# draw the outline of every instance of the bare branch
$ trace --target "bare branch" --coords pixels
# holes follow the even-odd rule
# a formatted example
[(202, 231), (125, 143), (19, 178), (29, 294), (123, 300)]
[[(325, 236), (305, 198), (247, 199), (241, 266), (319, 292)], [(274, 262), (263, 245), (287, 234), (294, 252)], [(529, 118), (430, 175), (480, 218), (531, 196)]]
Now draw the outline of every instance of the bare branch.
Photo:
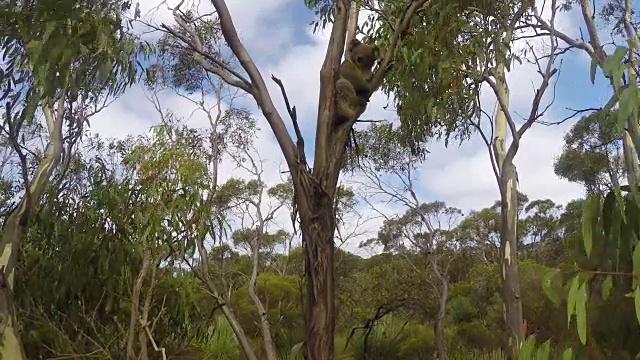
[(511, 162), (515, 156), (519, 147), (519, 143), (521, 138), (524, 134), (540, 116), (539, 110), (543, 95), (548, 87), (550, 79), (558, 72), (558, 68), (553, 68), (556, 57), (556, 51), (558, 44), (557, 36), (555, 30), (555, 19), (557, 12), (556, 1), (552, 0), (552, 12), (550, 22), (549, 37), (551, 46), (544, 70), (540, 65), (539, 58), (536, 60), (538, 68), (538, 73), (542, 76), (542, 81), (535, 94), (528, 119), (525, 122), (516, 132), (512, 132), (512, 140), (504, 160)]
[(304, 139), (301, 132), (298, 122), (296, 110), (295, 106), (291, 107), (286, 91), (283, 84), (281, 80), (273, 75), (272, 76), (272, 80), (280, 87), (285, 104), (288, 112), (292, 120), (294, 129), (297, 139), (296, 143), (298, 148), (299, 155), (303, 163), (307, 163), (306, 162), (304, 151)]
[[(252, 94), (258, 104), (271, 127), (276, 137), (290, 169), (296, 169), (298, 165), (296, 151), (292, 140), (280, 115), (273, 103), (263, 78), (249, 54), (239, 38), (228, 8), (224, 0), (211, 0), (218, 14), (224, 38), (244, 69), (248, 74), (252, 83)], [(291, 176), (297, 176), (293, 170)]]

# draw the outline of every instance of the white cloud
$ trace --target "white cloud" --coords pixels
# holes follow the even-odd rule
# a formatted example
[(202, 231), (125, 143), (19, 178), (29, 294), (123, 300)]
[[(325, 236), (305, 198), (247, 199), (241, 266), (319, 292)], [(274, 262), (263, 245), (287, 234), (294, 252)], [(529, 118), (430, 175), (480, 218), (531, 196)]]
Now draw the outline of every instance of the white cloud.
[[(465, 211), (489, 206), (500, 197), (497, 184), (486, 149), (479, 141), (472, 141), (464, 144), (459, 148), (455, 147), (445, 148), (441, 146), (434, 150), (433, 157), (439, 160), (433, 167), (428, 160), (421, 166), (422, 188), (434, 197), (425, 201), (442, 200)], [(549, 198), (561, 204), (582, 196), (583, 190), (581, 186), (556, 177), (553, 172), (553, 161), (562, 152), (563, 138), (567, 126), (534, 126), (523, 137), (519, 151), (514, 160), (518, 170), (519, 190), (528, 195), (531, 200)]]
[[(228, 4), (237, 29), (259, 67), (277, 108), (288, 123), (280, 91), (270, 78), (271, 73), (282, 79), (292, 103), (296, 105), (301, 122), (308, 135), (314, 125), (318, 97), (319, 73), (328, 41), (328, 30), (312, 35), (310, 29), (292, 29), (288, 23), (281, 23), (274, 27), (273, 19), (277, 19), (284, 6), (290, 5), (293, 0), (263, 0), (259, 1), (229, 0)], [(439, 144), (433, 145), (430, 157), (421, 167), (421, 195), (424, 201), (441, 200), (466, 211), (490, 206), (498, 197), (497, 185), (491, 169), (488, 155), (478, 137), (474, 136), (473, 140), (459, 147), (451, 145), (447, 150)], [(582, 195), (581, 187), (559, 179), (553, 174), (553, 160), (562, 150), (562, 138), (568, 126), (546, 127), (535, 125), (524, 137), (516, 160), (520, 181), (520, 188), (532, 199), (549, 198), (561, 204)], [(159, 121), (152, 106), (143, 96), (139, 87), (134, 87), (92, 121), (92, 129), (104, 135), (120, 137), (143, 132)], [(261, 128), (256, 145), (261, 157), (266, 161), (264, 177), (268, 184), (275, 184), (285, 177), (281, 172), (286, 166), (279, 147), (262, 114), (256, 113)], [(531, 65), (522, 65), (515, 68), (508, 76), (512, 96), (511, 102), (514, 109), (528, 113), (533, 94), (533, 86), (539, 85), (539, 76)], [(381, 107), (386, 104), (385, 96), (378, 92), (373, 97), (363, 118), (385, 118), (393, 120), (393, 115)], [(179, 115), (187, 117), (193, 108), (191, 104), (173, 94), (165, 93), (162, 98), (164, 106), (169, 107)], [(559, 26), (571, 34), (577, 33), (574, 14), (564, 14), (557, 19)], [(221, 169), (222, 180), (244, 174), (226, 160)], [(301, 31), (312, 40), (302, 45), (291, 45), (295, 31)], [(159, 10), (154, 22), (170, 22), (170, 14), (165, 10)], [(207, 121), (196, 114), (191, 120), (192, 125), (207, 127)], [(143, 13), (157, 5), (158, 0), (143, 0)], [(376, 232), (380, 219), (366, 224), (370, 235)], [(493, 105), (485, 91), (483, 95), (488, 111), (492, 113)], [(277, 219), (285, 226), (290, 226), (286, 212)], [(351, 251), (365, 236), (345, 246)], [(589, 62), (584, 61), (585, 75), (587, 77)], [(365, 209), (366, 216), (374, 217), (374, 212)], [(307, 143), (313, 142), (313, 134), (307, 136)], [(268, 62), (260, 56), (276, 57)], [(210, 2), (203, 2), (201, 8), (210, 6)], [(171, 0), (172, 5), (178, 0)]]

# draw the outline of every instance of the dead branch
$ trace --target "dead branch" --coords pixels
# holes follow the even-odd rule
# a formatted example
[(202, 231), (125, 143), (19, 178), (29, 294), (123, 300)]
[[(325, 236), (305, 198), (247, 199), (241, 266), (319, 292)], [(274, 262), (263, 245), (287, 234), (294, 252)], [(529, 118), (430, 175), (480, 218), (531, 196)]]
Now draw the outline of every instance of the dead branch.
[(163, 360), (167, 360), (166, 351), (164, 347), (158, 347), (158, 346), (152, 335), (147, 322), (144, 322), (141, 318), (141, 325), (144, 329), (148, 338), (150, 341), (153, 347), (155, 352), (160, 352)]
[(352, 328), (348, 337), (345, 344), (345, 350), (347, 349), (350, 342), (354, 335), (357, 330), (364, 330), (365, 332), (363, 344), (364, 352), (367, 353), (368, 342), (368, 338), (374, 327), (376, 323), (380, 320), (385, 316), (398, 309), (402, 307), (407, 299), (397, 299), (392, 301), (389, 303), (385, 303), (378, 306), (373, 316), (365, 321), (365, 325)]
[(287, 94), (282, 81), (278, 78), (273, 75), (271, 77), (274, 82), (280, 87), (284, 101), (288, 112), (292, 121), (297, 140), (296, 142), (298, 150), (298, 153), (302, 162), (306, 164), (306, 160), (304, 150), (304, 139), (301, 133), (299, 125), (295, 106), (291, 107)]

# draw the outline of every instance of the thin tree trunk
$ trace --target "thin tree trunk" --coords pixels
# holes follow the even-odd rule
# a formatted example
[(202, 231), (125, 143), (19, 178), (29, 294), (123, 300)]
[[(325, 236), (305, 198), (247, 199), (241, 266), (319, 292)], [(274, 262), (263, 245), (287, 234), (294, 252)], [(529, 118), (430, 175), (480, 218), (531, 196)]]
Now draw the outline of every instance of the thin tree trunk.
[(202, 270), (202, 277), (208, 289), (219, 303), (220, 308), (227, 321), (228, 321), (241, 348), (247, 360), (258, 360), (258, 359), (250, 344), (244, 331), (230, 308), (223, 302), (215, 285), (211, 279), (209, 272), (207, 251), (201, 241), (197, 241), (197, 246), (201, 261), (200, 262)]
[(3, 283), (0, 287), (0, 313), (3, 318), (2, 325), (4, 328), (2, 332), (2, 345), (0, 348), (0, 359), (6, 359), (27, 360), (26, 355), (17, 328), (17, 314), (14, 302), (13, 287), (14, 289), (14, 275), (13, 271), (15, 268), (18, 247), (25, 235), (24, 225), (20, 224), (22, 216), (20, 214), (21, 204), (9, 217), (6, 222), (2, 239), (3, 246), (2, 259), (2, 263), (5, 267)]
[(439, 283), (440, 293), (438, 311), (435, 324), (435, 331), (437, 350), (437, 360), (447, 360), (446, 342), (445, 337), (446, 308), (448, 297), (448, 280), (437, 269), (437, 268), (433, 262), (434, 272)]
[(31, 214), (37, 206), (44, 191), (50, 180), (51, 175), (59, 162), (63, 148), (62, 137), (62, 129), (64, 109), (63, 101), (57, 102), (58, 110), (55, 114), (47, 107), (42, 106), (49, 134), (49, 141), (44, 152), (44, 156), (40, 162), (25, 194), (21, 200), (17, 208), (10, 213), (5, 223), (4, 230), (2, 235), (0, 263), (0, 304), (0, 324), (2, 340), (0, 347), (0, 359), (22, 360), (27, 358), (17, 329), (17, 316), (14, 304), (14, 272), (20, 247), (28, 229)]
[(248, 287), (249, 296), (256, 307), (259, 315), (262, 335), (267, 360), (277, 360), (277, 352), (273, 340), (270, 327), (267, 316), (267, 312), (262, 302), (256, 293), (255, 286), (258, 272), (259, 260), (259, 251), (260, 239), (257, 239), (252, 246), (252, 256), (253, 264), (252, 271)]
[(135, 336), (138, 332), (139, 324), (139, 307), (142, 289), (144, 282), (152, 262), (151, 246), (145, 245), (142, 265), (135, 282), (132, 290), (131, 309), (130, 320), (127, 339), (126, 352), (126, 356), (127, 360), (136, 360), (137, 356), (135, 352), (134, 344)]
[(438, 307), (438, 314), (436, 318), (436, 339), (438, 351), (438, 360), (447, 360), (447, 345), (445, 339), (444, 333), (446, 316), (447, 316), (447, 299), (449, 296), (449, 282), (444, 278), (440, 278), (440, 297)]
[(347, 26), (345, 43), (347, 44), (356, 37), (357, 26), (359, 14), (359, 5), (358, 1), (352, 1), (349, 10), (348, 24)]
[[(141, 360), (148, 360), (148, 350), (147, 352), (149, 336), (147, 333), (146, 328), (148, 327), (150, 310), (156, 283), (156, 272), (161, 261), (167, 254), (161, 254), (156, 259), (153, 264), (149, 278), (149, 285), (146, 292), (143, 306), (140, 317), (139, 339), (141, 350), (139, 358)], [(152, 328), (148, 331), (153, 332)]]

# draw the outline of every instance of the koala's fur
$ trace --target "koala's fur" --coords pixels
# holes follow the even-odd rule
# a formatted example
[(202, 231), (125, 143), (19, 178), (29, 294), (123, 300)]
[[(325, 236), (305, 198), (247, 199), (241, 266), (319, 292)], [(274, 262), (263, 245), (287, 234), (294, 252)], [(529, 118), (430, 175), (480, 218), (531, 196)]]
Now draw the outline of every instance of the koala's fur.
[(371, 80), (373, 67), (379, 56), (379, 47), (365, 44), (356, 39), (352, 39), (348, 44), (345, 58), (340, 67), (340, 77), (336, 84), (336, 120), (338, 124), (354, 119), (358, 108), (366, 105), (371, 92), (369, 81)]

